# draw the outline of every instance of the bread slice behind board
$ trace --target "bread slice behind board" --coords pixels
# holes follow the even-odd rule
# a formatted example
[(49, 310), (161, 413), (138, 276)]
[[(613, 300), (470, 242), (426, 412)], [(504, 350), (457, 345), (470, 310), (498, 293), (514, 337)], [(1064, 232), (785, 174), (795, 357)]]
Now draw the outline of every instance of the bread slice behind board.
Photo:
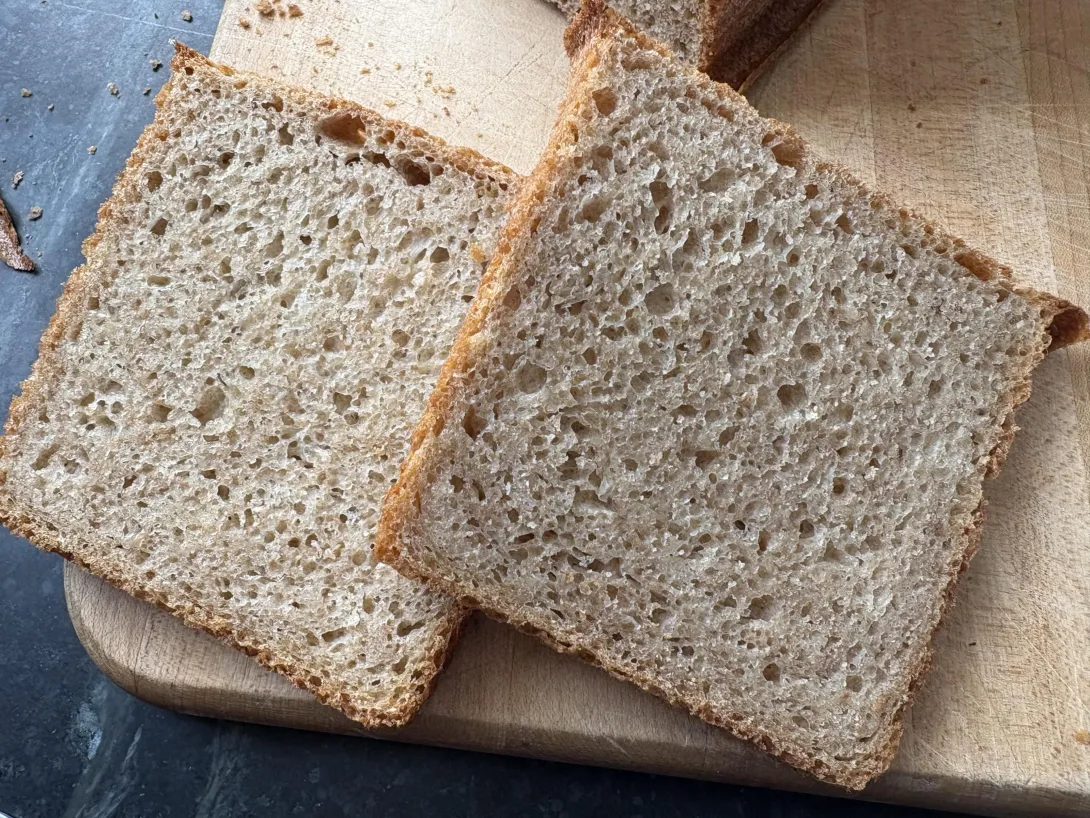
[[(821, 5), (822, 0), (668, 0), (611, 0), (608, 5), (669, 47), (680, 59), (697, 67), (712, 77), (742, 91), (761, 73), (794, 34)], [(565, 14), (574, 19), (581, 6), (580, 0), (553, 0)]]

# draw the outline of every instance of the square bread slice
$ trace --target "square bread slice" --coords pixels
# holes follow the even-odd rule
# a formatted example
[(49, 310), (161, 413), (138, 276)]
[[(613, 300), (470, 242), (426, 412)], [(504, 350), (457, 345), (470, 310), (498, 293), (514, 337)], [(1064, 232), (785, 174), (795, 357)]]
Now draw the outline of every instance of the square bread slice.
[(383, 510), (376, 553), (399, 570), (627, 679), (827, 781), (857, 789), (887, 768), (894, 754), (906, 709), (930, 662), (932, 636), (979, 538), (984, 477), (998, 468), (1015, 432), (1011, 411), (1029, 395), (1031, 371), (1048, 349), (1088, 338), (1086, 314), (1059, 298), (1015, 287), (1003, 267), (819, 159), (789, 127), (761, 118), (737, 93), (676, 62), (667, 51), (613, 13), (591, 6), (568, 29), (574, 72), (551, 143), (513, 206), (512, 216)]
[[(822, 0), (611, 0), (608, 5), (667, 46), (682, 60), (697, 67), (715, 79), (742, 91), (761, 73), (792, 36), (821, 5)], [(553, 0), (565, 14), (574, 19), (581, 6), (580, 0)]]
[(140, 140), (84, 249), (87, 263), (73, 273), (41, 344), (39, 360), (11, 407), (0, 457), (0, 521), (43, 549), (59, 552), (126, 591), (222, 638), (365, 725), (398, 725), (408, 720), (426, 697), (464, 617), (461, 608), (373, 560), (371, 547), (379, 510), (502, 227), (512, 171), (353, 104), (293, 89), (210, 62), (178, 45), (171, 80), (157, 99), (158, 113)]

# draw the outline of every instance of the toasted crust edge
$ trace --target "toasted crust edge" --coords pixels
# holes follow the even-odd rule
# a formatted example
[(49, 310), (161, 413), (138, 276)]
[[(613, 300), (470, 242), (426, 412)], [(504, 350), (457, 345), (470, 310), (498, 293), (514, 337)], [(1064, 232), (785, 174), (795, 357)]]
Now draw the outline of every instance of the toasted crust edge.
[[(475, 595), (466, 587), (420, 572), (411, 555), (402, 551), (401, 532), (419, 512), (422, 493), (433, 469), (434, 441), (450, 418), (464, 375), (475, 364), (475, 338), (514, 281), (514, 261), (528, 242), (549, 181), (560, 162), (560, 153), (571, 143), (568, 125), (580, 103), (579, 90), (597, 58), (592, 45), (619, 33), (636, 40), (640, 46), (668, 56), (668, 50), (639, 32), (599, 0), (588, 0), (565, 34), (565, 44), (575, 64), (553, 134), (537, 168), (518, 195), (503, 238), (488, 269), (412, 441), (412, 446), (396, 484), (390, 489), (383, 508), (374, 553), (401, 572), (540, 639), (557, 650), (576, 655), (752, 743), (777, 758), (822, 780), (856, 791), (889, 768), (897, 750), (907, 710), (920, 688), (933, 659), (933, 636), (949, 612), (957, 582), (980, 543), (983, 503), (974, 511), (960, 541), (951, 547), (947, 580), (931, 635), (920, 646), (902, 695), (884, 728), (876, 736), (868, 753), (838, 768), (791, 748), (738, 713), (719, 713), (661, 690), (653, 678), (613, 665), (582, 648), (556, 639), (520, 612)], [(1038, 350), (1024, 359), (1024, 367), (1013, 375), (1010, 393), (998, 401), (999, 434), (984, 476), (993, 476), (1002, 465), (1016, 430), (1011, 420), (1014, 409), (1030, 396), (1030, 374), (1047, 350), (1090, 339), (1090, 320), (1083, 310), (1056, 296), (1011, 286), (1009, 269), (945, 233), (909, 210), (896, 208), (889, 196), (872, 192), (845, 169), (818, 162), (792, 128), (767, 120), (780, 139), (842, 183), (857, 189), (861, 200), (878, 210), (887, 211), (894, 222), (916, 227), (948, 242), (958, 263), (982, 280), (992, 280), (1040, 308), (1045, 327)], [(717, 84), (719, 97), (749, 107), (743, 98), (726, 85)]]
[[(469, 611), (451, 602), (450, 611), (435, 624), (435, 631), (425, 650), (420, 686), (394, 707), (358, 707), (344, 689), (336, 684), (326, 684), (294, 661), (267, 650), (251, 633), (231, 627), (227, 622), (197, 606), (156, 593), (132, 582), (111, 566), (81, 559), (74, 546), (65, 546), (56, 527), (20, 505), (4, 488), (8, 475), (3, 463), (7, 446), (50, 397), (64, 371), (57, 351), (69, 331), (79, 332), (88, 297), (100, 291), (106, 283), (97, 277), (91, 259), (103, 237), (117, 229), (116, 203), (135, 199), (140, 171), (152, 144), (167, 137), (160, 118), (170, 99), (170, 81), (156, 97), (157, 116), (140, 137), (114, 187), (111, 197), (100, 207), (95, 231), (82, 245), (88, 262), (74, 269), (58, 301), (57, 309), (39, 343), (39, 356), (20, 392), (12, 399), (4, 437), (0, 437), (0, 523), (43, 550), (57, 553), (140, 600), (148, 601), (182, 620), (188, 626), (211, 634), (259, 662), (366, 727), (399, 727), (409, 722), (430, 695), (464, 627)], [(469, 175), (485, 174), (498, 183), (515, 184), (519, 177), (508, 168), (468, 148), (454, 147), (418, 128), (383, 116), (358, 104), (286, 85), (252, 73), (239, 71), (214, 62), (177, 41), (171, 65), (172, 73), (210, 70), (266, 88), (269, 92), (290, 95), (293, 101), (314, 107), (316, 111), (349, 113), (369, 123), (392, 128), (414, 138), (425, 140), (441, 160)]]

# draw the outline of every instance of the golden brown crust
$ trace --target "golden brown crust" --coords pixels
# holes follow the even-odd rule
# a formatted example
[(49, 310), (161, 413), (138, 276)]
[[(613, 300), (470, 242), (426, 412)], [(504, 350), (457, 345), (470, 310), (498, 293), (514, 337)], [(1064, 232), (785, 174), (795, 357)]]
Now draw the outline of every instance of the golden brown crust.
[(34, 270), (34, 263), (22, 250), (18, 234), (4, 203), (0, 199), (0, 260), (17, 271), (30, 272)]
[[(787, 743), (736, 712), (723, 712), (662, 689), (651, 677), (614, 664), (582, 648), (556, 639), (524, 612), (438, 576), (424, 575), (410, 555), (402, 552), (401, 534), (419, 512), (423, 491), (433, 469), (435, 441), (449, 419), (466, 375), (477, 362), (478, 337), (493, 310), (503, 310), (503, 297), (516, 282), (516, 262), (535, 231), (550, 183), (572, 138), (586, 94), (584, 82), (613, 38), (620, 36), (661, 53), (669, 53), (598, 0), (589, 0), (566, 33), (565, 44), (574, 62), (568, 90), (550, 140), (535, 171), (520, 190), (504, 234), (439, 379), (424, 416), (414, 434), (411, 448), (398, 480), (387, 494), (375, 547), (376, 555), (408, 577), (423, 580), (433, 587), (545, 641), (557, 650), (574, 654), (749, 741), (783, 761), (822, 779), (849, 789), (860, 789), (888, 768), (896, 752), (906, 712), (931, 665), (933, 649), (930, 637), (918, 647), (901, 695), (865, 754), (836, 767)], [(1029, 396), (1031, 372), (1047, 350), (1090, 338), (1090, 321), (1082, 310), (1055, 296), (1018, 288), (1009, 283), (1009, 270), (906, 209), (897, 207), (888, 196), (871, 192), (844, 168), (817, 162), (800, 136), (783, 124), (757, 119), (774, 137), (774, 146), (784, 146), (793, 162), (804, 163), (857, 193), (860, 201), (885, 214), (887, 227), (946, 246), (951, 258), (975, 276), (1030, 301), (1040, 309), (1043, 330), (1039, 348), (1025, 359), (1009, 393), (999, 397), (996, 415), (999, 420), (996, 443), (981, 476), (997, 471), (1013, 438), (1012, 411)], [(976, 510), (959, 543), (953, 544), (935, 630), (948, 612), (958, 578), (978, 546), (983, 506)], [(742, 97), (726, 85), (713, 83), (694, 72), (694, 80), (714, 89), (722, 100), (731, 100), (755, 117)]]
[(820, 7), (823, 0), (707, 0), (701, 30), (700, 68), (714, 80), (726, 83), (742, 92), (772, 63), (794, 35)]
[[(340, 686), (314, 675), (289, 658), (277, 655), (263, 646), (257, 638), (196, 605), (173, 599), (134, 582), (113, 566), (82, 559), (78, 542), (66, 544), (58, 527), (19, 505), (3, 488), (8, 475), (3, 463), (10, 447), (19, 445), (19, 436), (47, 404), (64, 371), (58, 350), (65, 338), (77, 336), (90, 298), (109, 285), (90, 262), (105, 237), (124, 228), (118, 206), (139, 198), (140, 170), (156, 143), (169, 138), (163, 122), (170, 108), (170, 81), (156, 97), (157, 115), (141, 136), (115, 186), (111, 198), (101, 206), (95, 233), (82, 244), (89, 262), (73, 271), (40, 343), (38, 359), (20, 394), (13, 398), (0, 447), (0, 523), (44, 550), (56, 552), (137, 598), (146, 600), (182, 619), (189, 626), (210, 633), (257, 660), (260, 664), (289, 678), (297, 686), (313, 692), (319, 700), (344, 712), (348, 717), (368, 727), (398, 727), (408, 722), (428, 697), (462, 629), (468, 612), (456, 607), (438, 624), (427, 650), (417, 688), (394, 709), (368, 708), (357, 706)], [(426, 141), (429, 152), (467, 174), (487, 177), (501, 185), (513, 184), (519, 178), (507, 168), (468, 149), (453, 147), (417, 128), (385, 118), (356, 104), (280, 85), (257, 75), (241, 73), (212, 62), (177, 42), (172, 72), (215, 70), (244, 82), (260, 83), (272, 93), (290, 95), (293, 101), (324, 111), (346, 112), (370, 124), (393, 129), (404, 137)]]

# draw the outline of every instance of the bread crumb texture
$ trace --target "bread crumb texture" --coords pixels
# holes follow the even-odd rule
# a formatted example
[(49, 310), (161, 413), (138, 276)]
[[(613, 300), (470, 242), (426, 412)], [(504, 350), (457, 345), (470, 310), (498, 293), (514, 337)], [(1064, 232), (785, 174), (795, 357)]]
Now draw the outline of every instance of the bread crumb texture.
[(399, 724), (408, 719), (425, 697), (463, 614), (456, 606), (373, 560), (370, 549), (380, 505), (484, 267), (470, 246), (494, 247), (512, 174), (504, 168), (356, 106), (294, 90), (215, 66), (181, 46), (155, 120), (144, 135), (85, 249), (87, 264), (74, 273), (43, 343), (41, 357), (12, 407), (0, 465), (0, 516), (11, 529), (225, 638), (365, 724)]
[[(1062, 301), (1012, 289), (998, 265), (867, 191), (844, 171), (818, 162), (793, 131), (758, 116), (739, 95), (675, 63), (657, 46), (607, 15), (604, 22), (577, 20), (568, 37), (577, 54), (572, 83), (549, 148), (522, 196), (414, 443), (414, 452), (385, 507), (378, 552), (398, 566), (741, 735), (821, 778), (856, 789), (888, 766), (899, 738), (903, 712), (930, 660), (930, 641), (955, 578), (976, 545), (984, 474), (997, 467), (1013, 432), (1009, 412), (1028, 395), (1027, 377), (1050, 343), (1049, 327)], [(1073, 339), (1086, 338), (1086, 315), (1073, 310)]]

